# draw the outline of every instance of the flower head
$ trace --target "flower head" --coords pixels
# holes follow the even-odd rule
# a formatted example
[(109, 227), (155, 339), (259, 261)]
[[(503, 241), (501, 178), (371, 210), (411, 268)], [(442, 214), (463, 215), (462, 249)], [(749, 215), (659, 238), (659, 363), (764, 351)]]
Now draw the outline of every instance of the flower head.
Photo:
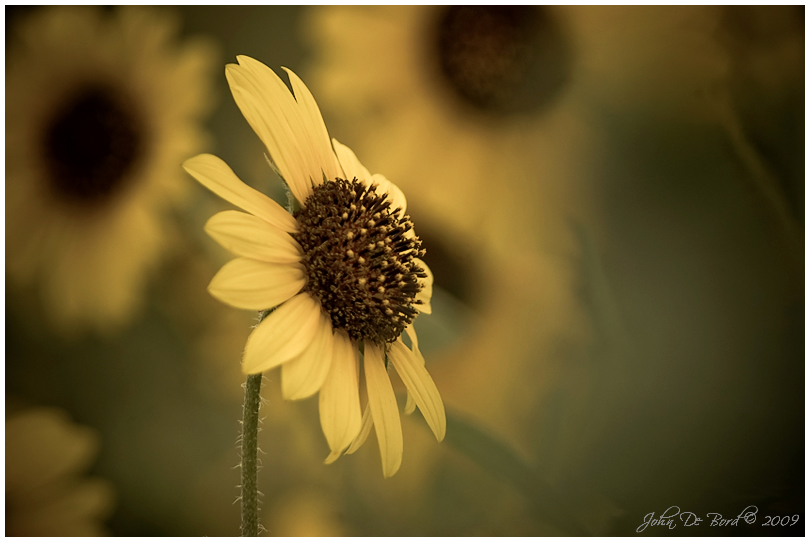
[(166, 212), (183, 199), (188, 184), (175, 164), (199, 151), (205, 138), (199, 121), (210, 105), (210, 71), (215, 55), (205, 41), (172, 42), (175, 28), (166, 13), (149, 8), (122, 5), (107, 13), (94, 6), (52, 6), (37, 9), (14, 24), (9, 49), (6, 92), (6, 176), (7, 272), (12, 285), (35, 286), (50, 316), (61, 331), (85, 327), (107, 330), (124, 323), (137, 307), (147, 274), (171, 238), (165, 232), (172, 229)]
[[(359, 448), (374, 425), (382, 454), (384, 476), (392, 476), (399, 468), (402, 455), (402, 433), (396, 400), (387, 371), (393, 365), (409, 391), (407, 412), (418, 406), (437, 438), (442, 441), (446, 426), (443, 402), (424, 364), (412, 322), (419, 312), (431, 312), (432, 274), (421, 258), (425, 254), (406, 211), (407, 203), (402, 192), (382, 175), (369, 173), (349, 148), (330, 138), (315, 100), (301, 79), (287, 69), (294, 95), (271, 69), (250, 57), (239, 56), (237, 64), (227, 65), (226, 75), (238, 107), (266, 146), (274, 167), (286, 183), (299, 208), (292, 215), (267, 196), (243, 184), (223, 161), (213, 155), (201, 155), (185, 162), (184, 168), (207, 188), (247, 212), (225, 211), (211, 218), (205, 229), (220, 244), (239, 257), (224, 266), (208, 286), (213, 296), (234, 307), (257, 310), (273, 309), (248, 337), (242, 365), (245, 374), (255, 374), (281, 366), (282, 393), (286, 399), (301, 399), (319, 392), (321, 424), (331, 451), (327, 463)], [(359, 368), (362, 363), (368, 401), (361, 417)], [(410, 337), (410, 348), (400, 338), (404, 331)]]

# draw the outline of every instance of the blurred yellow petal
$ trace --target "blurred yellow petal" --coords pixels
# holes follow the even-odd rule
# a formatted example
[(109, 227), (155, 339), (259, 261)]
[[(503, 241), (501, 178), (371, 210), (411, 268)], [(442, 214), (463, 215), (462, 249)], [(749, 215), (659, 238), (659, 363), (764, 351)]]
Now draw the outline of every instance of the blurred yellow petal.
[(271, 369), (295, 358), (314, 340), (318, 333), (320, 320), (320, 305), (307, 293), (300, 293), (273, 311), (256, 327), (248, 338), (245, 349), (242, 366), (243, 374), (257, 374)]
[(104, 480), (84, 477), (82, 473), (89, 467), (99, 450), (99, 437), (95, 430), (72, 423), (63, 411), (51, 408), (37, 408), (12, 414), (6, 419), (6, 495), (5, 535), (10, 536), (104, 536), (102, 521), (112, 510), (114, 494), (111, 484)]
[(382, 459), (383, 474), (386, 478), (394, 475), (400, 467), (402, 458), (403, 446), (401, 424), (395, 396), (385, 367), (383, 358), (384, 354), (382, 349), (368, 341), (365, 345), (365, 372), (369, 405), (374, 422)]
[(243, 183), (223, 160), (211, 154), (202, 154), (183, 162), (183, 168), (198, 181), (220, 197), (262, 219), (270, 224), (287, 232), (295, 232), (298, 228), (295, 219), (276, 202), (264, 194)]
[(48, 500), (36, 502), (14, 513), (7, 527), (7, 534), (13, 535), (52, 537), (103, 536), (107, 535), (100, 519), (110, 515), (114, 499), (114, 492), (111, 484), (105, 480), (95, 479), (86, 479), (81, 483), (66, 490), (62, 488), (54, 488), (53, 493)]
[(257, 310), (272, 308), (289, 299), (303, 288), (306, 283), (306, 278), (303, 267), (299, 263), (287, 264), (273, 264), (249, 258), (237, 258), (224, 265), (214, 277), (208, 287), (209, 292), (222, 302), (238, 308)]
[(332, 364), (334, 345), (331, 320), (320, 310), (319, 330), (309, 346), (298, 356), (282, 365), (282, 393), (285, 400), (296, 400), (308, 397), (318, 392), (326, 379)]
[(425, 367), (416, 360), (414, 354), (399, 340), (389, 346), (389, 358), (400, 377), (422, 413), (425, 419), (439, 441), (443, 441), (446, 431), (446, 420), (444, 406), (439, 392)]
[(66, 414), (60, 410), (48, 408), (37, 408), (7, 418), (5, 434), (7, 443), (11, 443), (6, 448), (6, 464), (15, 467), (6, 473), (6, 492), (21, 493), (34, 491), (71, 472), (81, 470), (87, 467), (98, 452), (99, 444), (99, 436), (93, 429), (72, 423)]
[(336, 459), (344, 449), (349, 446), (361, 429), (361, 413), (359, 395), (358, 368), (359, 361), (357, 348), (343, 331), (337, 331), (334, 336), (334, 351), (331, 370), (319, 394), (319, 409), (322, 428), (330, 448)]
[(342, 502), (329, 493), (327, 488), (320, 486), (310, 486), (306, 483), (293, 485), (277, 497), (267, 511), (262, 510), (263, 514), (262, 523), (274, 537), (286, 538), (299, 537), (304, 538), (339, 537), (346, 536), (347, 528), (346, 519), (341, 512)]
[(272, 263), (294, 263), (300, 261), (302, 254), (300, 245), (289, 234), (250, 214), (230, 210), (221, 212), (213, 216), (207, 223), (205, 227), (206, 232), (221, 245), (231, 252), (237, 255)]

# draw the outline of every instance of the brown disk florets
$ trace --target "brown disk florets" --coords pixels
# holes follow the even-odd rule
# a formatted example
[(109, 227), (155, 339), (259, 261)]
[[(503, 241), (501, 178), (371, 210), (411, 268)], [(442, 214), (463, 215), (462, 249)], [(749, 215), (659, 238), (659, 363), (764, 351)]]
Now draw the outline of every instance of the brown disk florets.
[(441, 76), (461, 100), (483, 112), (505, 115), (526, 113), (549, 104), (568, 80), (572, 62), (569, 41), (564, 29), (551, 9), (539, 6), (480, 6), (449, 6), (439, 11), (434, 44)]
[(415, 299), (421, 287), (417, 279), (426, 277), (426, 272), (413, 260), (424, 255), (420, 239), (409, 233), (413, 226), (408, 216), (402, 216), (399, 208), (391, 210), (391, 201), (386, 194), (377, 194), (377, 186), (366, 187), (356, 179), (350, 180), (336, 179), (316, 186), (302, 208), (294, 214), (299, 224), (299, 232), (293, 235), (303, 249), (302, 261), (307, 275), (306, 291), (319, 300), (323, 309), (329, 314), (334, 328), (344, 329), (353, 340), (369, 340), (378, 344), (395, 341), (418, 313), (413, 306), (421, 302)]
[(78, 91), (55, 110), (42, 142), (45, 161), (53, 187), (60, 196), (76, 204), (91, 204), (105, 200), (122, 188), (132, 170), (143, 155), (145, 144), (143, 127), (131, 110), (125, 97), (111, 88), (103, 86), (89, 86)]

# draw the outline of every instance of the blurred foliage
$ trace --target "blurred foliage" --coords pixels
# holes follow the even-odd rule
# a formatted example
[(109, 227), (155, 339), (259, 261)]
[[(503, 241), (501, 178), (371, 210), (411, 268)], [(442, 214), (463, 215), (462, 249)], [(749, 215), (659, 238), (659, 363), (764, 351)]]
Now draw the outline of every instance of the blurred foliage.
[[(436, 444), (419, 415), (403, 416), (405, 450), (401, 472), (383, 481), (374, 437), (357, 453), (323, 466), (328, 450), (318, 422), (317, 401), (282, 402), (277, 372), (266, 375), (260, 438), (262, 517), (268, 535), (441, 536), (631, 535), (649, 512), (660, 513), (673, 504), (702, 515), (715, 511), (731, 518), (753, 503), (762, 521), (750, 526), (645, 532), (652, 535), (792, 535), (804, 533), (804, 519), (792, 529), (761, 527), (766, 514), (796, 514), (804, 510), (804, 313), (803, 242), (787, 241), (780, 208), (789, 208), (788, 224), (804, 235), (804, 7), (728, 7), (705, 14), (728, 69), (716, 87), (681, 97), (699, 107), (676, 109), (647, 98), (648, 86), (635, 91), (631, 71), (622, 82), (622, 101), (582, 93), (582, 107), (599, 142), (598, 152), (577, 159), (597, 165), (587, 187), (601, 211), (586, 224), (572, 218), (566, 225), (573, 247), (560, 255), (532, 245), (514, 257), (564, 262), (571, 288), (570, 317), (552, 314), (524, 289), (536, 277), (521, 275), (520, 266), (484, 269), (474, 253), (455, 252), (440, 228), (425, 228), (428, 262), (437, 269), (432, 315), (417, 320), (421, 347), (448, 408), (447, 442)], [(49, 335), (24, 299), (9, 289), (6, 300), (6, 392), (25, 405), (55, 406), (100, 434), (99, 455), (90, 473), (112, 482), (117, 498), (107, 529), (119, 536), (235, 536), (239, 526), (237, 436), (241, 414), (240, 355), (256, 315), (222, 306), (206, 294), (207, 283), (228, 256), (202, 233), (205, 220), (226, 205), (196, 185), (189, 207), (175, 217), (184, 232), (178, 247), (152, 282), (142, 315), (121, 335), (70, 340)], [(300, 70), (309, 56), (299, 37), (304, 7), (178, 7), (187, 34), (206, 34), (218, 39), (226, 62), (246, 53), (271, 66)], [(283, 202), (282, 186), (267, 167), (262, 147), (230, 98), (223, 72), (217, 81), (221, 103), (209, 123), (217, 153), (249, 184)], [(482, 335), (512, 328), (522, 344), (504, 342), (483, 373), (465, 364), (465, 348), (487, 343)], [(539, 327), (560, 317), (567, 332), (551, 335)], [(481, 404), (492, 413), (486, 420), (469, 416)], [(776, 200), (762, 196), (761, 170)], [(500, 307), (493, 299), (505, 295), (511, 306)], [(6, 12), (7, 37), (16, 12)]]

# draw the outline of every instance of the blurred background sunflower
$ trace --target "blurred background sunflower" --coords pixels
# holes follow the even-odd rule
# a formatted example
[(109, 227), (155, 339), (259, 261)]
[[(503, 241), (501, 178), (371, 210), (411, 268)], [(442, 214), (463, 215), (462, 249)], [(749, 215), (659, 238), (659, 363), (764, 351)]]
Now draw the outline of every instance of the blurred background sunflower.
[(203, 41), (174, 44), (177, 21), (158, 10), (123, 7), (107, 13), (96, 7), (60, 7), (19, 14), (9, 34), (6, 95), (6, 173), (7, 275), (16, 286), (32, 284), (41, 293), (37, 312), (69, 333), (84, 326), (108, 330), (122, 326), (139, 304), (146, 274), (170, 243), (172, 225), (165, 217), (187, 193), (187, 181), (177, 170), (177, 162), (202, 148), (208, 135), (202, 130), (201, 117), (211, 106), (211, 70), (216, 57), (214, 45)]
[[(188, 7), (172, 9), (108, 8), (6, 8), (6, 276), (6, 394), (16, 397), (6, 416), (7, 535), (12, 533), (9, 511), (31, 466), (12, 448), (25, 440), (18, 434), (58, 433), (53, 449), (86, 451), (64, 471), (107, 480), (113, 490), (84, 502), (83, 531), (119, 535), (236, 535), (239, 526), (237, 437), (242, 398), (240, 356), (255, 317), (223, 307), (206, 293), (207, 283), (230, 256), (208, 240), (202, 228), (207, 218), (228, 206), (184, 176), (179, 164), (199, 152), (217, 153), (247, 183), (283, 203), (286, 197), (263, 157), (263, 148), (228, 95), (223, 66), (240, 54), (293, 69), (307, 81), (329, 125), (368, 165), (402, 187), (435, 276), (433, 312), (417, 321), (421, 349), (448, 409), (447, 439), (438, 445), (421, 420), (403, 416), (404, 460), (398, 475), (384, 481), (373, 445), (326, 467), (327, 445), (319, 429), (317, 401), (284, 402), (276, 376), (265, 380), (261, 450), (262, 522), (269, 536), (630, 535), (649, 513), (672, 507), (732, 517), (754, 504), (763, 522), (719, 531), (705, 522), (689, 534), (803, 534), (804, 518), (791, 528), (762, 528), (766, 515), (799, 515), (804, 507), (803, 221), (804, 217), (804, 7)], [(26, 418), (34, 430), (18, 431), (12, 415), (32, 404), (59, 410)], [(77, 133), (107, 133), (99, 147), (81, 147)], [(117, 334), (75, 334), (79, 330), (116, 330)], [(54, 534), (76, 533), (66, 520)], [(405, 388), (395, 381), (402, 408)]]

